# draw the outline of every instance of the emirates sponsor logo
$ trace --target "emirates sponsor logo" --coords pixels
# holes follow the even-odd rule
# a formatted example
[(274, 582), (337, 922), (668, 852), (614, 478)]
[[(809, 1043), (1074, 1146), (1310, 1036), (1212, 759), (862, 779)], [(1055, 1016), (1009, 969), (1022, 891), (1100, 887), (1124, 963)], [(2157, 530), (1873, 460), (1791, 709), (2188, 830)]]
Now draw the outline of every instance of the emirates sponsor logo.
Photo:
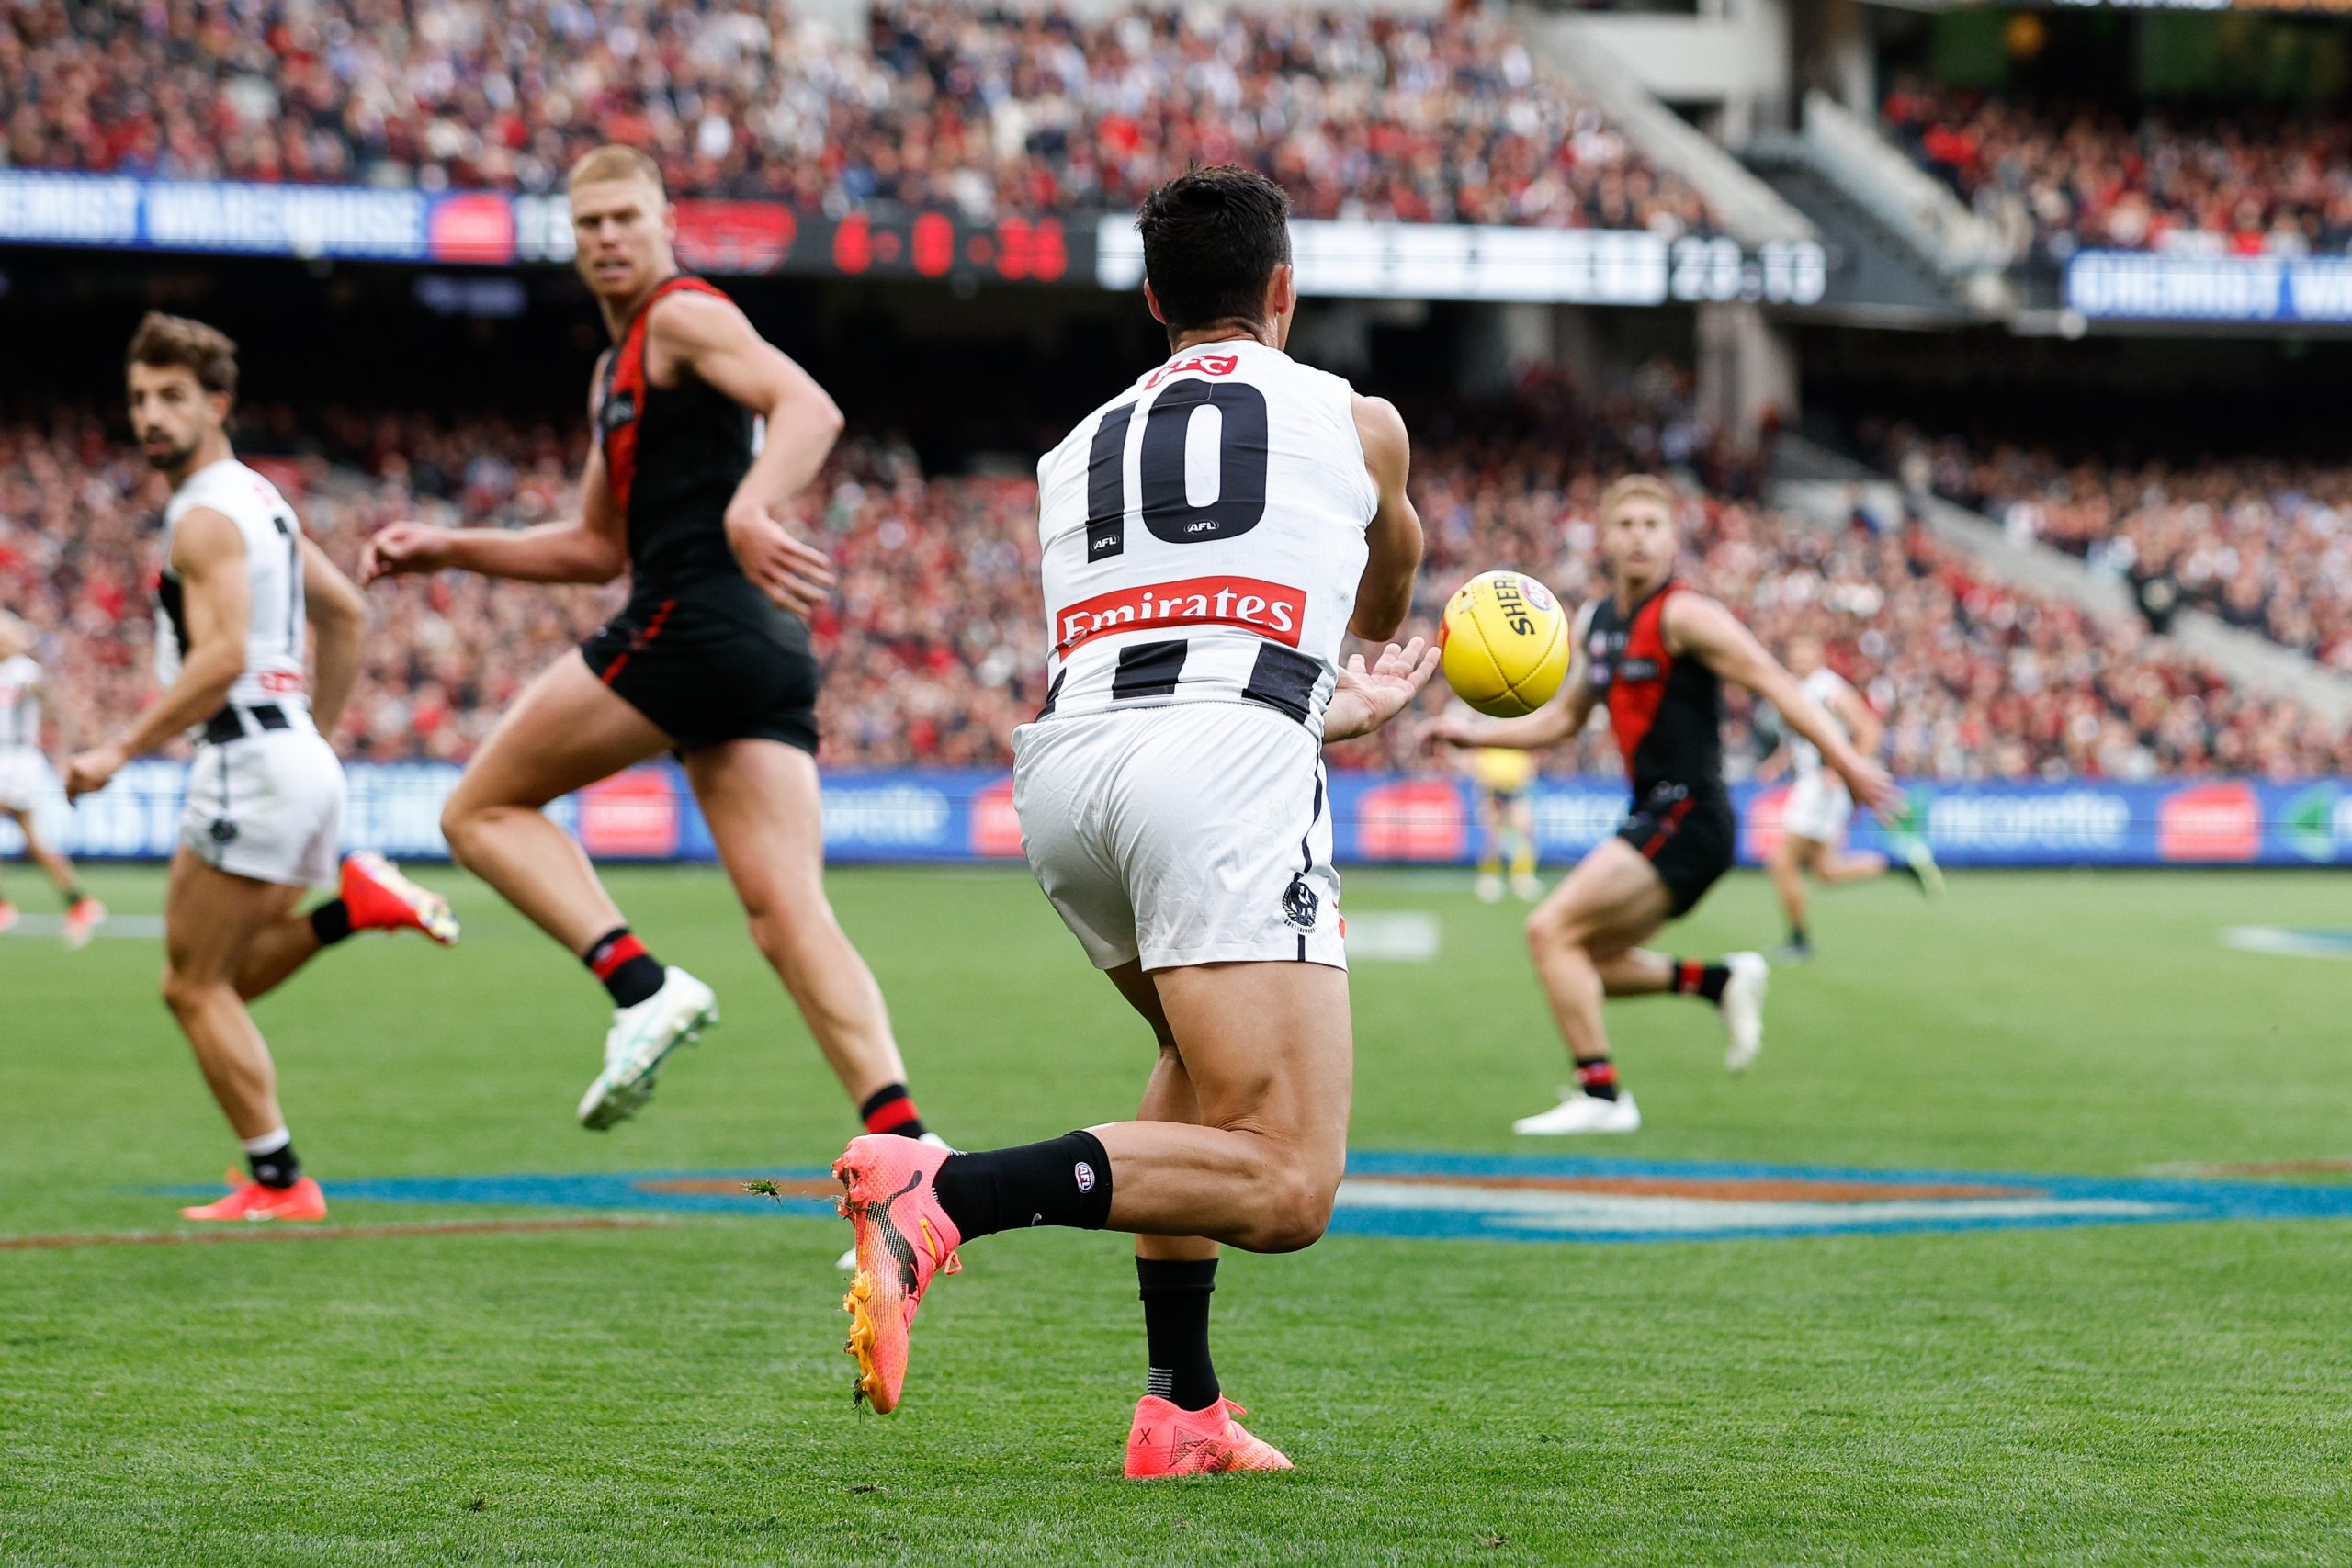
[(1299, 645), (1306, 611), (1305, 592), (1258, 579), (1219, 576), (1122, 590), (1091, 597), (1062, 608), (1054, 618), (1057, 653), (1064, 655), (1095, 635), (1186, 626), (1216, 625), (1238, 627), (1295, 649)]

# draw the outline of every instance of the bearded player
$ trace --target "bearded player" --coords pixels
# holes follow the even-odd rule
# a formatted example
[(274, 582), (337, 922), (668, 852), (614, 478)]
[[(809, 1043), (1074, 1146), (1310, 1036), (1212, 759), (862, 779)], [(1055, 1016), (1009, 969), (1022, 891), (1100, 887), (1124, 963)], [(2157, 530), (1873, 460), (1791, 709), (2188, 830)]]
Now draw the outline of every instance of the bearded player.
[(1613, 579), (1611, 594), (1588, 606), (1577, 629), (1577, 666), (1559, 697), (1537, 713), (1516, 719), (1443, 719), (1431, 728), (1435, 739), (1464, 746), (1544, 749), (1572, 739), (1603, 703), (1634, 790), (1631, 811), (1620, 832), (1598, 845), (1530, 916), (1525, 929), (1539, 978), (1574, 1060), (1578, 1088), (1553, 1110), (1514, 1122), (1520, 1134), (1632, 1133), (1641, 1126), (1637, 1104), (1618, 1080), (1602, 1017), (1604, 998), (1675, 994), (1699, 997), (1720, 1009), (1729, 1040), (1726, 1066), (1743, 1071), (1760, 1050), (1768, 966), (1758, 953), (1736, 953), (1716, 963), (1679, 960), (1644, 947), (1668, 921), (1686, 916), (1733, 863), (1737, 828), (1722, 773), (1721, 682), (1734, 681), (1775, 705), (1867, 807), (1882, 807), (1894, 799), (1886, 773), (1855, 751), (1837, 725), (1724, 606), (1676, 581), (1677, 496), (1662, 479), (1637, 474), (1613, 483), (1600, 502), (1601, 545)]
[(681, 968), (662, 966), (631, 931), (577, 842), (543, 813), (548, 803), (665, 752), (677, 752), (760, 948), (786, 987), (870, 1131), (923, 1136), (878, 986), (835, 919), (824, 893), (815, 706), (820, 679), (805, 622), (834, 581), (826, 561), (777, 515), (816, 476), (842, 423), (832, 400), (715, 288), (679, 273), (671, 245), (675, 221), (652, 160), (632, 149), (607, 145), (582, 157), (568, 181), (580, 274), (595, 295), (613, 341), (594, 376), (592, 446), (577, 520), (514, 532), (393, 524), (370, 542), (362, 579), (455, 569), (527, 581), (605, 583), (628, 572), (630, 598), (613, 621), (530, 683), (465, 771), (445, 809), (441, 828), (455, 857), (582, 962), (603, 984), (615, 1009), (601, 1070), (577, 1109), (583, 1126), (607, 1129), (643, 1107), (663, 1060), (718, 1018), (711, 988)]
[[(41, 746), (41, 720), (46, 711), (62, 735), (69, 727), (38, 662), (31, 656), (35, 646), (29, 626), (15, 615), (0, 610), (0, 818), (14, 822), (21, 833), (27, 855), (51, 882), (65, 905), (61, 931), (67, 949), (85, 947), (107, 916), (104, 905), (83, 890), (69, 860), (43, 840), (37, 818), (40, 804), (51, 797), (58, 784)], [(16, 926), (21, 915), (17, 908), (0, 891), (0, 934)]]
[[(327, 1212), (318, 1182), (304, 1174), (277, 1098), (274, 1061), (245, 1005), (283, 982), (322, 949), (363, 930), (417, 929), (447, 946), (458, 935), (447, 904), (367, 852), (342, 860), (340, 897), (302, 914), (295, 908), (305, 888), (335, 878), (345, 784), (328, 742), (357, 676), (365, 601), (303, 531), (295, 513), (267, 479), (235, 459), (226, 430), (236, 385), (235, 344), (210, 325), (151, 312), (130, 344), (127, 370), (130, 423), (147, 460), (175, 486), (164, 513), (155, 652), (162, 695), (120, 734), (70, 759), (65, 785), (70, 799), (102, 789), (125, 764), (187, 731), (196, 738), (181, 827), (166, 885), (164, 998), (246, 1156), (251, 1176), (218, 1201), (180, 1211), (185, 1218), (208, 1221), (317, 1221)], [(315, 681), (305, 672), (304, 647), (315, 636)]]
[[(1788, 922), (1789, 941), (1772, 955), (1779, 962), (1804, 962), (1813, 956), (1804, 876), (1808, 874), (1827, 887), (1871, 880), (1892, 870), (1909, 878), (1925, 895), (1940, 892), (1942, 875), (1928, 844), (1915, 834), (1898, 833), (1890, 841), (1897, 859), (1877, 851), (1853, 851), (1844, 843), (1853, 801), (1843, 781), (1826, 770), (1820, 750), (1800, 736), (1791, 735), (1758, 772), (1762, 779), (1784, 763), (1794, 775), (1781, 815), (1781, 833), (1768, 867)], [(1786, 656), (1789, 671), (1864, 757), (1877, 754), (1884, 728), (1862, 694), (1827, 664), (1820, 639), (1802, 633), (1789, 640)]]
[(1148, 303), (1167, 330), (1171, 356), (1089, 418), (1039, 464), (1043, 584), (1053, 654), (1046, 708), (1015, 734), (1015, 799), (1031, 868), (1072, 934), (1150, 1026), (1160, 1053), (1136, 1118), (1022, 1147), (967, 1155), (863, 1136), (837, 1162), (860, 1268), (848, 1302), (860, 1393), (884, 1412), (899, 1404), (916, 1303), (938, 1272), (956, 1270), (958, 1246), (1000, 1230), (1046, 1224), (1135, 1233), (1149, 1368), (1125, 1449), (1127, 1476), (1289, 1469), (1289, 1460), (1238, 1425), (1210, 1360), (1207, 1325), (1219, 1244), (1274, 1253), (1310, 1246), (1326, 1227), (1344, 1164), (1353, 1041), (1321, 744), (1375, 730), (1427, 683), (1438, 656), (1419, 642), (1340, 662), (1348, 632), (1378, 643), (1408, 611), (1422, 531), (1406, 492), (1408, 439), (1395, 410), (1283, 354), (1296, 300), (1283, 192), (1255, 172), (1215, 166), (1193, 171), (1155, 190), (1140, 209)]

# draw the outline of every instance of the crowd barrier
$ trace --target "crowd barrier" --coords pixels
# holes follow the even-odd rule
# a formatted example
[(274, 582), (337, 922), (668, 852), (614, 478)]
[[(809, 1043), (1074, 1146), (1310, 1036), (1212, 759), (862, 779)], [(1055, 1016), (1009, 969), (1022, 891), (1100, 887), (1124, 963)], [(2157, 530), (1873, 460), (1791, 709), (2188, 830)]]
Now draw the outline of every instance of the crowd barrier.
[[(2339, 783), (2199, 779), (2169, 783), (1912, 783), (1906, 786), (1918, 826), (1941, 861), (1951, 866), (2352, 864), (2352, 788)], [(836, 863), (1017, 861), (1021, 841), (1009, 775), (989, 770), (832, 773), (823, 786), (829, 857)], [(1461, 777), (1333, 773), (1328, 796), (1342, 863), (1460, 864), (1476, 857), (1478, 838), (1471, 786)], [(639, 767), (553, 805), (550, 812), (600, 859), (691, 863), (715, 860), (714, 845), (678, 767), (667, 762)], [(164, 859), (175, 844), (185, 765), (163, 760), (132, 763), (109, 788), (70, 809), (54, 795), (40, 809), (40, 821), (69, 853), (91, 858)], [(349, 764), (346, 844), (414, 861), (447, 858), (437, 816), (458, 773), (449, 763)], [(1554, 864), (1571, 860), (1617, 828), (1626, 805), (1623, 784), (1607, 778), (1542, 779), (1532, 799), (1541, 854)], [(1777, 840), (1786, 787), (1736, 785), (1742, 863), (1758, 863)], [(1865, 820), (1853, 829), (1856, 843), (1876, 842), (1883, 829)], [(0, 853), (18, 849), (15, 829), (0, 823)]]

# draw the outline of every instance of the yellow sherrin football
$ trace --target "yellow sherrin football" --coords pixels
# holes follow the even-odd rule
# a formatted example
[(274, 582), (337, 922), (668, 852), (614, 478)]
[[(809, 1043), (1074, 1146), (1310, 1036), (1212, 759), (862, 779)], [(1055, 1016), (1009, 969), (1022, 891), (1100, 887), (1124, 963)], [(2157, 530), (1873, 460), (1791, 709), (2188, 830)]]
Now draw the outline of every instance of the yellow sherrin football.
[(1498, 570), (1473, 578), (1454, 593), (1443, 611), (1440, 635), (1443, 673), (1455, 693), (1478, 712), (1499, 717), (1520, 716), (1539, 709), (1556, 694), (1569, 667), (1569, 621), (1550, 592), (1536, 580), (1517, 572)]

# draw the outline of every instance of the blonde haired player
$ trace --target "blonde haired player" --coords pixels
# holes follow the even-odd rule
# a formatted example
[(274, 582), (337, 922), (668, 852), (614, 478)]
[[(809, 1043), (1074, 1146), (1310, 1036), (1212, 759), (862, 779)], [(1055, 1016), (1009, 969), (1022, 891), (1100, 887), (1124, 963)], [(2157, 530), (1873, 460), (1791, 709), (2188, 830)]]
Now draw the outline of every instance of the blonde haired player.
[[(304, 1175), (277, 1099), (275, 1063), (245, 1004), (279, 985), (322, 949), (364, 929), (417, 929), (446, 946), (458, 934), (447, 905), (369, 853), (343, 859), (340, 896), (303, 915), (295, 911), (302, 891), (336, 876), (345, 789), (340, 763), (321, 732), (334, 729), (357, 677), (364, 601), (311, 539), (277, 488), (233, 456), (226, 429), (238, 378), (234, 344), (214, 327), (151, 311), (130, 343), (126, 370), (131, 426), (148, 461), (175, 486), (164, 512), (155, 649), (161, 696), (119, 736), (74, 756), (66, 771), (69, 799), (103, 789), (130, 759), (159, 749), (185, 730), (197, 739), (165, 899), (164, 996), (245, 1154), (252, 1176), (217, 1202), (182, 1210), (183, 1218), (209, 1221), (320, 1220), (327, 1211), (318, 1182)], [(305, 645), (315, 635), (315, 680), (306, 668)]]
[[(35, 643), (29, 626), (16, 615), (0, 610), (0, 815), (14, 822), (21, 832), (27, 854), (54, 884), (66, 905), (61, 932), (68, 949), (84, 947), (106, 917), (105, 906), (81, 889), (70, 861), (42, 840), (37, 819), (38, 807), (55, 794), (59, 785), (41, 747), (41, 721), (45, 711), (63, 737), (70, 728), (32, 653)], [(12, 929), (21, 918), (17, 908), (0, 892), (0, 933)]]
[[(1764, 778), (1784, 763), (1794, 774), (1781, 817), (1781, 834), (1768, 866), (1787, 919), (1790, 938), (1773, 957), (1787, 962), (1803, 962), (1812, 956), (1804, 875), (1807, 872), (1826, 886), (1869, 880), (1894, 869), (1930, 895), (1940, 888), (1941, 874), (1928, 845), (1913, 834), (1898, 834), (1893, 841), (1899, 859), (1877, 852), (1848, 850), (1844, 841), (1853, 801), (1842, 779), (1825, 766), (1820, 749), (1799, 733), (1790, 733), (1758, 773)], [(1874, 757), (1883, 738), (1883, 726), (1862, 695), (1826, 663), (1820, 639), (1802, 633), (1787, 643), (1787, 668), (1801, 680), (1803, 692), (1838, 724), (1860, 753)]]
[(613, 343), (598, 362), (590, 400), (594, 430), (577, 519), (516, 531), (393, 523), (369, 542), (361, 579), (454, 570), (528, 581), (605, 583), (628, 573), (630, 597), (615, 619), (531, 682), (466, 769), (444, 810), (441, 828), (455, 857), (588, 967), (614, 1005), (601, 1066), (576, 1111), (583, 1127), (607, 1130), (646, 1105), (664, 1059), (718, 1019), (712, 989), (684, 969), (662, 964), (627, 924), (578, 842), (543, 812), (548, 803), (666, 752), (677, 752), (759, 949), (789, 993), (869, 1132), (924, 1137), (881, 991), (826, 899), (816, 707), (820, 678), (806, 621), (832, 588), (831, 566), (784, 518), (789, 502), (816, 477), (843, 422), (831, 398), (717, 288), (680, 272), (672, 243), (676, 220), (652, 159), (632, 148), (606, 144), (582, 156), (568, 177), (578, 271), (595, 299)]
[(1621, 831), (1596, 846), (1527, 919), (1527, 939), (1542, 986), (1574, 1060), (1578, 1084), (1555, 1109), (1515, 1122), (1514, 1132), (1542, 1135), (1636, 1132), (1642, 1122), (1633, 1097), (1620, 1088), (1602, 1017), (1605, 998), (1671, 994), (1698, 996), (1720, 1009), (1728, 1038), (1726, 1066), (1743, 1070), (1759, 1051), (1768, 967), (1759, 953), (1736, 953), (1714, 964), (1676, 959), (1643, 946), (1669, 921), (1688, 914), (1734, 861), (1736, 825), (1722, 773), (1720, 682), (1731, 679), (1775, 704), (1868, 806), (1880, 807), (1894, 798), (1886, 774), (1853, 750), (1834, 722), (1724, 606), (1676, 581), (1679, 498), (1663, 479), (1637, 474), (1614, 482), (1600, 499), (1600, 536), (1612, 592), (1587, 605), (1576, 627), (1574, 670), (1561, 694), (1537, 713), (1517, 719), (1440, 720), (1432, 738), (1454, 745), (1545, 748), (1571, 739), (1603, 705), (1634, 794)]

